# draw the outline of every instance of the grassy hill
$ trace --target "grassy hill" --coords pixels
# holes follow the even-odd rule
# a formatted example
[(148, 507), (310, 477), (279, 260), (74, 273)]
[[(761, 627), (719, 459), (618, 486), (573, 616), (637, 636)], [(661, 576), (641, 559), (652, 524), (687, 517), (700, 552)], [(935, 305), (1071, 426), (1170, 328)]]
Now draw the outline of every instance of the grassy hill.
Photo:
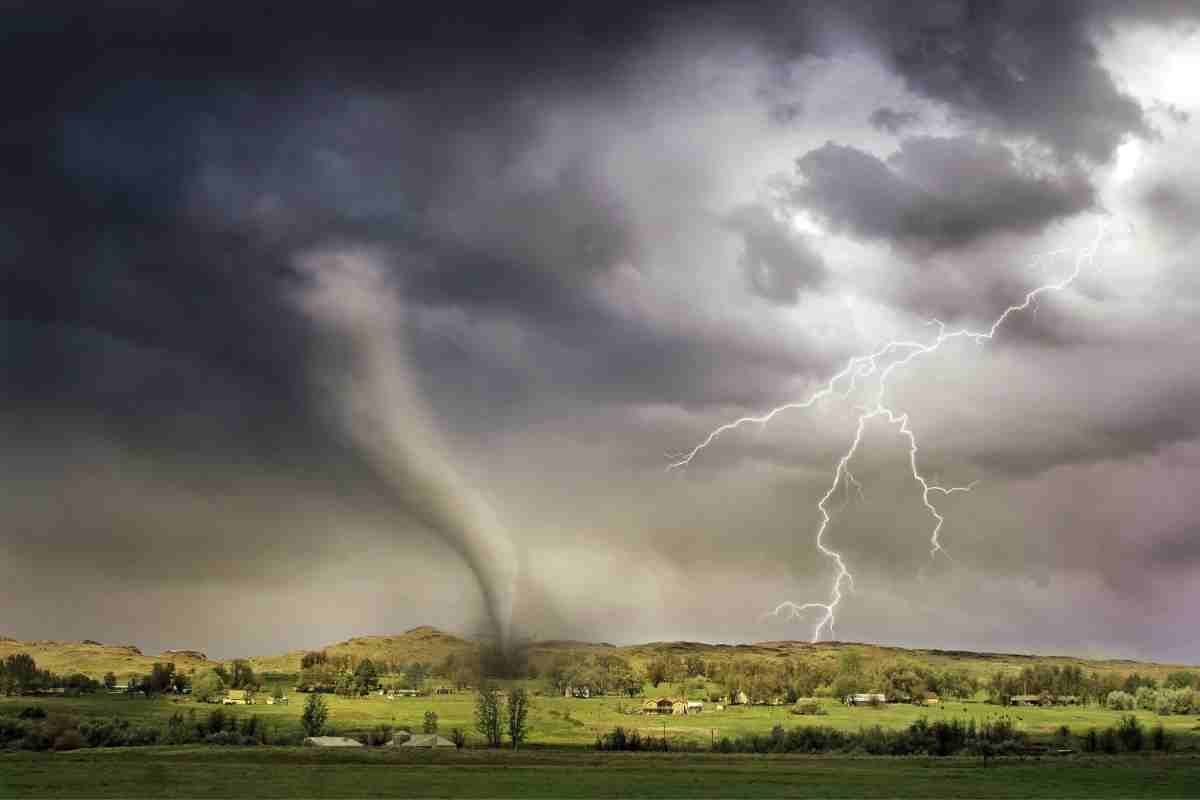
[[(1167, 673), (1187, 666), (1127, 660), (1098, 660), (1065, 656), (914, 649), (859, 643), (776, 641), (732, 645), (691, 642), (657, 642), (624, 646), (576, 641), (540, 641), (527, 644), (529, 660), (543, 667), (559, 656), (592, 656), (600, 654), (620, 656), (638, 668), (662, 654), (678, 659), (696, 655), (708, 661), (797, 659), (812, 663), (834, 664), (848, 651), (858, 652), (867, 663), (902, 658), (939, 670), (962, 668), (982, 678), (1001, 670), (1014, 671), (1033, 664), (1078, 665), (1088, 672), (1142, 673), (1161, 680)], [(0, 636), (0, 658), (16, 652), (28, 652), (41, 667), (60, 673), (80, 671), (98, 678), (110, 670), (122, 678), (128, 674), (148, 672), (155, 661), (173, 661), (181, 672), (220, 663), (195, 650), (175, 650), (148, 656), (132, 645), (106, 645), (94, 642), (21, 641)], [(437, 663), (450, 654), (463, 655), (478, 652), (482, 643), (424, 625), (396, 635), (358, 637), (312, 649), (382, 662), (413, 662)], [(278, 655), (249, 656), (249, 660), (257, 672), (297, 672), (305, 650), (296, 650)]]
[(155, 662), (174, 662), (177, 669), (185, 672), (203, 666), (215, 666), (218, 662), (212, 661), (202, 652), (187, 650), (169, 650), (157, 655), (145, 655), (134, 645), (108, 645), (89, 640), (78, 642), (40, 641), (23, 641), (0, 636), (0, 659), (16, 653), (27, 653), (35, 659), (39, 668), (62, 674), (82, 672), (98, 679), (110, 670), (123, 680), (127, 675), (148, 673)]
[[(311, 649), (323, 650), (331, 656), (348, 655), (356, 659), (369, 658), (374, 661), (383, 662), (395, 661), (433, 663), (439, 662), (451, 653), (460, 654), (476, 652), (480, 645), (476, 642), (461, 638), (429, 626), (420, 626), (396, 635), (355, 637), (341, 642)], [(248, 659), (257, 672), (296, 672), (300, 670), (301, 658), (307, 650), (294, 650), (279, 656), (253, 656)]]

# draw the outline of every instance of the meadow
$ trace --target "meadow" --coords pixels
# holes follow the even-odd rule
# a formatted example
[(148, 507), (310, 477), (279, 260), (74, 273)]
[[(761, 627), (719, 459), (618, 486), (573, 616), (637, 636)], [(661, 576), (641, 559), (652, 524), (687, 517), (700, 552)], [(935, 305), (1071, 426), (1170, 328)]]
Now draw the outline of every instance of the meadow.
[(1195, 797), (1200, 790), (1200, 760), (1195, 755), (1005, 759), (986, 766), (974, 759), (720, 755), (704, 753), (582, 753), (559, 750), (412, 752), (371, 750), (334, 751), (305, 748), (228, 748), (202, 747), (101, 749), (56, 753), (0, 752), (0, 797), (330, 797), (673, 797), (790, 797), (801, 796), (1013, 798), (1042, 797), (1078, 798)]
[[(709, 702), (702, 713), (684, 716), (637, 714), (642, 700), (610, 697), (584, 699), (534, 695), (530, 715), (530, 743), (546, 746), (591, 747), (597, 738), (618, 726), (679, 743), (689, 741), (706, 748), (716, 739), (750, 733), (766, 734), (773, 726), (820, 725), (850, 731), (879, 724), (886, 729), (903, 729), (917, 719), (975, 719), (977, 723), (1004, 715), (1031, 738), (1050, 740), (1061, 726), (1068, 726), (1075, 735), (1116, 724), (1124, 713), (1096, 706), (1002, 707), (980, 702), (945, 702), (928, 708), (901, 704), (849, 707), (831, 699), (820, 701), (825, 714), (818, 716), (794, 716), (787, 706), (727, 706), (720, 712)], [(340, 735), (355, 735), (384, 724), (420, 732), (425, 712), (435, 711), (442, 734), (457, 726), (468, 732), (468, 744), (481, 744), (474, 730), (474, 693), (464, 692), (455, 694), (400, 698), (323, 696), (329, 707), (329, 725)], [(74, 697), (0, 697), (0, 714), (13, 713), (33, 703), (53, 712), (84, 718), (120, 717), (139, 724), (163, 726), (174, 713), (205, 715), (218, 706), (170, 695), (155, 697), (99, 694)], [(272, 732), (298, 734), (305, 695), (289, 691), (289, 705), (219, 706), (239, 718), (257, 714)], [(1147, 711), (1133, 712), (1148, 729), (1161, 722), (1181, 750), (1200, 745), (1200, 716), (1159, 716)], [(527, 683), (531, 692), (541, 687), (535, 681)], [(656, 696), (654, 688), (646, 685), (647, 696)]]

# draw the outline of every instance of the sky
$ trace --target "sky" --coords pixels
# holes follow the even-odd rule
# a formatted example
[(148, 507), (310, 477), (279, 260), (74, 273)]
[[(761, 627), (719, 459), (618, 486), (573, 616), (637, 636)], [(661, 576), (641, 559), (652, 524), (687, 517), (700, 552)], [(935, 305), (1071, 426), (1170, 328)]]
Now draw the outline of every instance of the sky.
[[(912, 646), (1144, 658), (1200, 664), (1193, 611), (1200, 602), (1200, 284), (1194, 264), (1200, 244), (1200, 9), (1191, 2), (870, 2), (512, 3), (425, 9), (355, 2), (264, 10), (240, 2), (16, 3), (5, 17), (6, 124), (0, 130), (0, 609), (0, 635), (201, 649), (216, 657), (271, 653), (430, 624), (463, 634), (631, 642), (680, 639), (729, 642), (811, 638), (825, 611), (771, 615), (780, 603), (832, 603), (837, 563), (817, 546), (822, 497), (831, 519), (821, 538), (851, 572), (824, 638)], [(1007, 318), (991, 341), (954, 340), (887, 373), (886, 405), (908, 420), (922, 477), (971, 491), (932, 497), (943, 519), (938, 553), (901, 424), (872, 417), (846, 466), (859, 486), (835, 472), (878, 390), (879, 370), (817, 403), (721, 434), (684, 466), (667, 468), (726, 422), (808, 398), (855, 358), (894, 340), (933, 342), (938, 328), (983, 330), (1036, 287), (1063, 281), (1078, 277)]]

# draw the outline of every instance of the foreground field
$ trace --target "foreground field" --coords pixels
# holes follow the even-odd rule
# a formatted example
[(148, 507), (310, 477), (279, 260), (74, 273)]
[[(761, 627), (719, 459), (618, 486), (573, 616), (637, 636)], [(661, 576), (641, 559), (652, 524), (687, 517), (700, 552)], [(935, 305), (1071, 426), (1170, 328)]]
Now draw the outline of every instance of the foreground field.
[(320, 751), (309, 748), (231, 748), (196, 747), (92, 750), (53, 754), (0, 753), (0, 797), (345, 797), (772, 797), (795, 796), (1021, 798), (1027, 797), (1094, 798), (1123, 797), (1170, 798), (1195, 797), (1200, 791), (1200, 759), (1190, 756), (1003, 760), (984, 767), (978, 760), (605, 753), (574, 751), (471, 752)]
[[(1005, 715), (1032, 738), (1049, 738), (1064, 724), (1075, 735), (1116, 724), (1123, 713), (1096, 707), (1005, 708), (982, 703), (950, 702), (926, 709), (898, 703), (877, 708), (844, 706), (834, 701), (824, 701), (825, 715), (800, 717), (789, 713), (786, 707), (734, 706), (718, 712), (710, 702), (702, 714), (686, 716), (644, 716), (633, 712), (641, 702), (608, 697), (585, 699), (534, 696), (530, 717), (531, 741), (536, 744), (587, 746), (617, 725), (674, 741), (689, 740), (705, 747), (715, 738), (751, 733), (767, 734), (774, 725), (825, 725), (850, 732), (878, 724), (889, 729), (902, 729), (924, 715), (931, 721), (953, 718), (983, 720)], [(419, 731), (426, 711), (435, 711), (443, 734), (456, 726), (467, 731), (473, 743), (474, 697), (470, 692), (452, 695), (387, 700), (377, 696), (350, 698), (326, 695), (330, 713), (329, 724), (340, 734), (353, 735), (384, 724)], [(0, 713), (12, 713), (34, 702), (49, 711), (84, 718), (121, 717), (137, 724), (163, 726), (173, 713), (206, 715), (217, 706), (163, 697), (148, 699), (138, 696), (100, 694), (75, 698), (0, 698)], [(279, 734), (298, 734), (305, 695), (290, 693), (290, 705), (222, 706), (225, 711), (240, 717), (258, 715), (267, 725), (267, 730)], [(1161, 722), (1180, 748), (1189, 749), (1200, 745), (1200, 719), (1194, 716), (1158, 716), (1145, 710), (1134, 713), (1148, 729)]]

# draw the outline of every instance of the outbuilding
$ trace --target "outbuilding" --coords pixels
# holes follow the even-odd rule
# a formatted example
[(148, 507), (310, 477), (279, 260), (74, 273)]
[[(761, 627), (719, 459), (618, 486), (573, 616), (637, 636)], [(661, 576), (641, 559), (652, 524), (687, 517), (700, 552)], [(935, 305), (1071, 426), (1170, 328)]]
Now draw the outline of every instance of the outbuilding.
[(364, 747), (362, 743), (354, 739), (336, 736), (317, 736), (315, 737), (306, 737), (303, 741), (304, 746), (329, 747)]
[(425, 748), (455, 748), (456, 746), (453, 742), (438, 735), (434, 734), (420, 734), (412, 736), (406, 741), (399, 745), (400, 747)]

